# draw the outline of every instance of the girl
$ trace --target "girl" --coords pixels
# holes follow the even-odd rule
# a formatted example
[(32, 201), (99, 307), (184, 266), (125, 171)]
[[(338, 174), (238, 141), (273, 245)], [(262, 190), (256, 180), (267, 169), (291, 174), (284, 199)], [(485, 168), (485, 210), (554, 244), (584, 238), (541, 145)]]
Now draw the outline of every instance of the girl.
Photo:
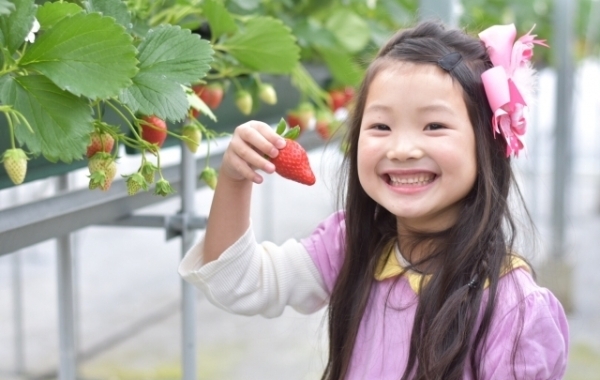
[(345, 159), (345, 208), (324, 220), (312, 234), (301, 241), (289, 240), (281, 246), (255, 242), (250, 224), (249, 209), (252, 185), (264, 180), (256, 170), (273, 173), (275, 168), (264, 156), (275, 157), (285, 143), (268, 125), (254, 120), (238, 127), (224, 156), (203, 242), (189, 251), (178, 269), (185, 279), (199, 287), (214, 304), (233, 313), (278, 316), (286, 305), (309, 314), (329, 304), (329, 357), (322, 379), (561, 379), (566, 369), (568, 338), (567, 320), (559, 302), (547, 289), (539, 287), (532, 278), (531, 268), (512, 250), (516, 229), (509, 209), (508, 194), (514, 184), (509, 157), (523, 148), (520, 138), (525, 129), (523, 77), (531, 74), (528, 63), (534, 43), (544, 44), (528, 34), (515, 42), (515, 26), (495, 26), (473, 38), (458, 30), (447, 30), (439, 23), (426, 22), (397, 34), (383, 47), (369, 67), (357, 97), (355, 109), (349, 120), (348, 149)]

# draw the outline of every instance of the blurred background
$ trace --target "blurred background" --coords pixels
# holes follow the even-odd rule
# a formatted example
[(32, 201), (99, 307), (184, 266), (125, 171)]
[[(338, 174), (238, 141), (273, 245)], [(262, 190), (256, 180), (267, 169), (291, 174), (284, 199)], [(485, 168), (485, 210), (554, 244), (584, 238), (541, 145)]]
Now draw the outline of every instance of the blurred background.
[[(200, 236), (213, 193), (197, 176), (206, 164), (217, 167), (228, 140), (226, 136), (203, 142), (194, 155), (173, 139), (163, 147), (162, 164), (177, 193), (166, 199), (143, 193), (128, 198), (123, 180), (117, 179), (108, 193), (89, 192), (86, 162), (58, 165), (41, 159), (21, 186), (12, 186), (3, 171), (0, 175), (0, 380), (72, 379), (318, 379), (325, 364), (327, 346), (325, 310), (306, 316), (289, 310), (276, 319), (230, 315), (209, 304), (201, 294), (182, 283), (176, 271), (183, 252)], [(530, 105), (531, 121), (526, 137), (527, 153), (514, 162), (520, 187), (537, 229), (533, 235), (524, 230), (522, 252), (534, 263), (540, 283), (554, 291), (568, 312), (571, 334), (567, 379), (600, 379), (600, 279), (596, 268), (600, 267), (600, 17), (600, 0), (230, 0), (217, 3), (237, 20), (260, 16), (273, 17), (287, 25), (296, 39), (304, 72), (287, 75), (260, 73), (262, 79), (273, 84), (278, 96), (277, 105), (263, 105), (248, 116), (239, 113), (232, 87), (227, 87), (223, 103), (215, 111), (217, 123), (201, 115), (199, 121), (219, 132), (228, 132), (249, 118), (273, 123), (308, 102), (315, 109), (302, 137), (318, 182), (310, 188), (271, 175), (253, 192), (252, 217), (257, 239), (279, 242), (308, 235), (319, 221), (338, 208), (338, 168), (342, 158), (339, 139), (325, 137), (316, 127), (317, 112), (328, 107), (336, 120), (343, 120), (350, 103), (335, 107), (331, 105), (332, 91), (357, 87), (366, 63), (393, 32), (420, 19), (434, 17), (475, 34), (493, 24), (515, 23), (520, 37), (535, 25), (534, 33), (547, 41), (551, 48), (535, 47), (534, 64), (540, 76), (534, 103)], [(190, 29), (211, 40), (205, 2), (192, 0), (164, 1), (124, 0), (129, 13), (154, 25), (168, 23)], [(140, 159), (139, 152), (120, 149), (119, 174), (135, 170)], [(187, 222), (191, 231), (180, 231)]]

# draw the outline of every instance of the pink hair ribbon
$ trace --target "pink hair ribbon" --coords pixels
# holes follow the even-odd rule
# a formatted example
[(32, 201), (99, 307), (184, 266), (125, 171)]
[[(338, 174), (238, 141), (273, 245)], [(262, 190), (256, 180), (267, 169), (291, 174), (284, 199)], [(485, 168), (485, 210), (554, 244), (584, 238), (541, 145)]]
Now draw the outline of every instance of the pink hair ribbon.
[(525, 147), (520, 137), (524, 135), (527, 125), (525, 110), (527, 104), (525, 100), (527, 94), (531, 91), (534, 84), (533, 77), (535, 72), (531, 65), (530, 60), (533, 55), (533, 46), (536, 44), (548, 47), (543, 40), (535, 39), (536, 35), (532, 35), (533, 28), (525, 35), (521, 37), (515, 42), (516, 28), (514, 24), (508, 25), (495, 25), (479, 33), (479, 37), (485, 44), (491, 61), (494, 67), (484, 72), (481, 76), (488, 100), (494, 114), (492, 121), (494, 135), (501, 134), (507, 142), (507, 158), (511, 155), (518, 156), (519, 151)]

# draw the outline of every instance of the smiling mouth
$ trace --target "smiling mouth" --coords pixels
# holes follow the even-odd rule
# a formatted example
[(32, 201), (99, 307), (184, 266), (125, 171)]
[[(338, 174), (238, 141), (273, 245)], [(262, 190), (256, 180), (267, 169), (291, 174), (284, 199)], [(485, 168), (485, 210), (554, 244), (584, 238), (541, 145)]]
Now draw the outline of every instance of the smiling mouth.
[(414, 186), (414, 187), (427, 185), (435, 180), (437, 176), (432, 173), (424, 173), (416, 175), (394, 175), (386, 174), (386, 180), (389, 185), (399, 187)]

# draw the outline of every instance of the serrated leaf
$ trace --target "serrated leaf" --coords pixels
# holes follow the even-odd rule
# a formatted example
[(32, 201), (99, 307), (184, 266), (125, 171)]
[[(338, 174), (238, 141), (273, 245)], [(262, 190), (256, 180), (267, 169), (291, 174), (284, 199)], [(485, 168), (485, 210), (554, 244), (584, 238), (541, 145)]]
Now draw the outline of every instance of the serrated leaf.
[(201, 39), (199, 35), (192, 34), (190, 30), (184, 30), (177, 26), (163, 25), (147, 33), (146, 37), (138, 48), (138, 55), (140, 72), (153, 74), (181, 84), (195, 83), (205, 76), (210, 67), (213, 51), (208, 41)]
[(351, 55), (340, 49), (333, 49), (317, 48), (318, 52), (325, 62), (334, 79), (342, 85), (358, 86), (363, 78), (364, 72), (353, 60)]
[(33, 135), (24, 124), (16, 125), (15, 134), (19, 142), (26, 145), (34, 155), (41, 154), (51, 161), (61, 160), (68, 163), (75, 159), (80, 159), (85, 151), (88, 141), (88, 135), (93, 130), (92, 123), (91, 110), (87, 101), (59, 88), (47, 78), (41, 75), (31, 75), (14, 78), (9, 76), (4, 77), (0, 84), (0, 98), (3, 104), (11, 105), (27, 119), (33, 130)]
[(183, 30), (176, 26), (164, 25), (148, 32), (145, 39), (139, 46), (140, 71), (133, 79), (133, 85), (121, 92), (120, 99), (135, 112), (146, 114), (154, 114), (164, 119), (175, 121), (181, 120), (186, 116), (189, 105), (186, 95), (181, 85), (187, 85), (198, 81), (205, 76), (210, 67), (213, 51), (208, 42), (193, 34), (188, 30)]
[(83, 3), (88, 13), (97, 12), (105, 16), (111, 17), (115, 19), (117, 23), (129, 30), (132, 28), (131, 15), (124, 1), (120, 0), (88, 0)]
[(203, 14), (209, 22), (213, 42), (214, 41), (224, 34), (234, 34), (238, 29), (232, 16), (222, 4), (214, 0), (207, 0), (202, 3)]
[(348, 9), (339, 9), (332, 14), (326, 23), (326, 27), (332, 32), (343, 47), (350, 53), (356, 53), (364, 49), (370, 39), (370, 32), (369, 27), (366, 21), (354, 12)]
[(138, 113), (145, 115), (155, 115), (163, 119), (178, 121), (182, 119), (187, 113), (189, 105), (184, 91), (179, 84), (156, 76), (148, 73), (140, 73), (133, 78), (133, 85), (123, 90), (119, 97), (122, 102), (129, 106), (132, 111)]
[(50, 79), (59, 87), (77, 95), (82, 95), (92, 99), (113, 97), (118, 94), (120, 90), (131, 84), (131, 79), (136, 73), (136, 51), (131, 38), (122, 26), (115, 23), (114, 19), (94, 13), (90, 14), (79, 13), (70, 17), (65, 17), (46, 32), (39, 36), (37, 40), (25, 53), (20, 62), (22, 67), (42, 73)]
[(197, 95), (192, 89), (185, 87), (184, 90), (185, 91), (189, 106), (199, 111), (204, 115), (208, 117), (213, 121), (217, 121), (216, 117), (212, 111)]
[(36, 17), (41, 26), (41, 30), (47, 30), (66, 17), (71, 16), (78, 13), (84, 11), (79, 5), (72, 3), (57, 3), (47, 2), (42, 6), (38, 8), (37, 12)]
[(15, 10), (15, 6), (11, 1), (7, 0), (0, 0), (0, 15), (8, 15), (14, 11)]
[(14, 11), (7, 15), (0, 17), (0, 28), (2, 39), (0, 43), (7, 48), (10, 53), (13, 53), (22, 45), (32, 26), (34, 21), (36, 10), (36, 6), (33, 0), (12, 0), (12, 2), (16, 7)]
[(234, 57), (242, 64), (251, 69), (265, 73), (282, 74), (290, 73), (299, 60), (299, 54), (300, 50), (290, 29), (280, 21), (269, 17), (257, 17), (250, 19), (243, 29), (241, 29), (234, 35), (220, 46), (226, 51)]

